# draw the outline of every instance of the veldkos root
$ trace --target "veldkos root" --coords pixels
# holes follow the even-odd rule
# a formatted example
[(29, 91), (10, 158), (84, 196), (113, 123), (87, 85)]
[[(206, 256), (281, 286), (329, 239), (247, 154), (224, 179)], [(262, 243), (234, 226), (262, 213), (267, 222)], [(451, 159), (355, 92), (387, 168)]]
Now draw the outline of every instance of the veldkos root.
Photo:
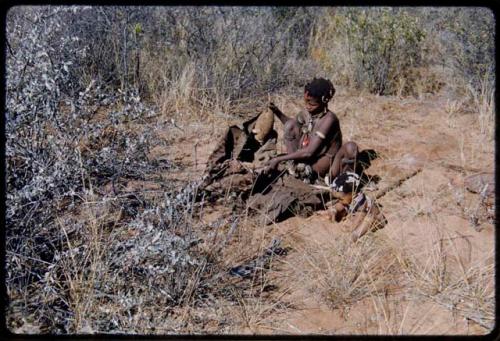
[(260, 114), (256, 121), (254, 128), (253, 127), (252, 132), (255, 136), (255, 139), (261, 144), (265, 143), (266, 138), (273, 129), (274, 121), (274, 116), (273, 112), (269, 109), (267, 109)]

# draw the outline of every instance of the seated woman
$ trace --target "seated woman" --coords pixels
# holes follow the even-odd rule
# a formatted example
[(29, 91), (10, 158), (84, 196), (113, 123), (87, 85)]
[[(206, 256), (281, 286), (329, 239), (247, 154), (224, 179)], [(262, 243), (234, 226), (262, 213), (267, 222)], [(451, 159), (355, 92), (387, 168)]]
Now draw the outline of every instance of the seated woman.
[(313, 182), (318, 177), (324, 178), (327, 184), (341, 173), (355, 170), (355, 163), (358, 153), (358, 146), (353, 142), (342, 143), (342, 135), (338, 117), (328, 109), (328, 104), (335, 93), (333, 85), (329, 80), (322, 78), (314, 78), (311, 82), (305, 85), (304, 94), (305, 108), (307, 112), (299, 114), (296, 118), (291, 118), (282, 113), (274, 104), (270, 103), (269, 107), (284, 125), (284, 137), (287, 154), (270, 159), (267, 171), (275, 170), (280, 162), (289, 161), (289, 169), (292, 174), (300, 172), (301, 177)]

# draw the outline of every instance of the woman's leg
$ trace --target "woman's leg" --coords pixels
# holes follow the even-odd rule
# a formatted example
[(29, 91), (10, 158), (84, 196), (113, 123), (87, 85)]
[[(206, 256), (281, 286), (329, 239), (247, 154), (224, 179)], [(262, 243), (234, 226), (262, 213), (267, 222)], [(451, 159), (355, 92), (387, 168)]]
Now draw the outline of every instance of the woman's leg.
[(348, 171), (354, 171), (357, 158), (359, 151), (357, 144), (351, 141), (342, 145), (338, 152), (336, 154), (330, 169), (330, 179), (335, 179), (340, 173)]

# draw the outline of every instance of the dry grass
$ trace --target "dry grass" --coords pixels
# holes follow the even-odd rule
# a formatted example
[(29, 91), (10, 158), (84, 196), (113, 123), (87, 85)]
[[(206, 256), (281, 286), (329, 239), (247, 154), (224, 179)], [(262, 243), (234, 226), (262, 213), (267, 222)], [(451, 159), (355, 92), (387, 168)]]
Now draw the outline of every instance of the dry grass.
[[(64, 166), (73, 166), (71, 174), (82, 174), (82, 184), (68, 197), (33, 197), (40, 202), (15, 219), (33, 221), (26, 236), (18, 237), (15, 220), (11, 221), (7, 257), (10, 267), (7, 288), (10, 301), (7, 314), (9, 328), (14, 332), (93, 333), (219, 333), (262, 332), (274, 327), (274, 314), (294, 310), (284, 297), (300, 287), (336, 311), (371, 302), (374, 311), (365, 329), (353, 332), (373, 332), (395, 334), (425, 332), (425, 326), (410, 323), (409, 308), (401, 309), (391, 301), (402, 293), (412, 298), (411, 305), (423, 299), (452, 310), (489, 330), (494, 322), (494, 278), (493, 251), (486, 252), (488, 257), (471, 264), (464, 261), (461, 248), (437, 218), (441, 195), (451, 205), (450, 192), (426, 189), (418, 183), (394, 200), (389, 198), (385, 206), (406, 214), (403, 229), (418, 219), (427, 233), (421, 240), (425, 253), (395, 243), (385, 232), (368, 234), (353, 245), (347, 236), (316, 242), (296, 243), (290, 258), (273, 259), (268, 269), (256, 271), (251, 278), (243, 280), (228, 276), (228, 269), (262, 254), (281, 226), (260, 226), (261, 217), (249, 217), (246, 209), (237, 206), (229, 190), (218, 204), (196, 202), (196, 184), (166, 179), (165, 174), (173, 171), (176, 165), (157, 163), (155, 157), (147, 157), (149, 146), (182, 149), (202, 134), (213, 136), (245, 116), (260, 111), (269, 99), (291, 116), (301, 109), (302, 83), (316, 74), (337, 82), (364, 92), (369, 84), (353, 84), (358, 67), (343, 47), (358, 40), (345, 36), (330, 43), (330, 34), (336, 28), (333, 21), (315, 33), (308, 31), (316, 19), (335, 16), (322, 11), (317, 18), (307, 11), (249, 12), (240, 30), (226, 30), (221, 42), (204, 41), (206, 50), (200, 49), (196, 58), (153, 44), (159, 36), (138, 37), (122, 51), (120, 37), (107, 46), (107, 39), (132, 23), (131, 8), (99, 10), (99, 17), (126, 15), (126, 23), (116, 20), (109, 36), (94, 35), (98, 43), (92, 66), (82, 63), (75, 51), (83, 47), (75, 40), (53, 55), (56, 64), (71, 55), (72, 68), (64, 71), (70, 64), (59, 65), (57, 75), (51, 59), (48, 69), (28, 68), (35, 82), (21, 92), (26, 66), (16, 62), (36, 57), (40, 49), (36, 45), (18, 48), (30, 30), (13, 23), (23, 23), (29, 28), (36, 27), (22, 17), (23, 8), (18, 8), (11, 20), (10, 41), (18, 57), (9, 59), (9, 97), (17, 107), (8, 108), (7, 124), (22, 118), (32, 126), (45, 109), (28, 101), (32, 93), (45, 100), (51, 91), (44, 88), (71, 74), (80, 87), (94, 84), (94, 76), (113, 80), (71, 99), (83, 89), (61, 86), (61, 90), (75, 107), (68, 116), (66, 135), (70, 141), (76, 129), (89, 129), (77, 136), (81, 146), (80, 161), (88, 161), (87, 170), (69, 158)], [(493, 152), (494, 88), (485, 80), (478, 89), (459, 84), (471, 97), (470, 103), (450, 98), (443, 109), (443, 121), (451, 129), (460, 129), (465, 114), (472, 109), (475, 120), (465, 132), (471, 136), (460, 135), (454, 150), (445, 156), (464, 169), (471, 165), (486, 168)], [(380, 129), (386, 148), (408, 148), (391, 134), (402, 128), (401, 116), (393, 113), (406, 110), (400, 104), (375, 109), (371, 104), (377, 97), (358, 95), (332, 108), (341, 118), (345, 140), (372, 142), (372, 136), (364, 133), (367, 126)], [(10, 138), (9, 173), (35, 179), (28, 166), (40, 161), (47, 150), (47, 160), (57, 160), (59, 149), (27, 149), (32, 137), (40, 147), (58, 145), (52, 140), (60, 116), (59, 108), (49, 108), (46, 128)], [(411, 93), (421, 100), (442, 86), (430, 70), (416, 69), (402, 77), (389, 80), (399, 98)], [(138, 22), (154, 17), (178, 47), (194, 52), (186, 43), (213, 22), (186, 10), (178, 15), (197, 28), (181, 37), (174, 35), (186, 29), (181, 21), (171, 24), (143, 9)], [(82, 33), (82, 44), (86, 42), (89, 19), (96, 20), (95, 12), (84, 10), (75, 13), (79, 25), (60, 32), (49, 20), (51, 9), (45, 8), (40, 32), (23, 41), (37, 43), (39, 36), (71, 37)], [(123, 93), (123, 104), (107, 107), (96, 99), (107, 97), (108, 105), (116, 99), (115, 92), (130, 86), (136, 52), (140, 52), (140, 80), (133, 80), (157, 107), (147, 111), (134, 90)], [(467, 217), (477, 211), (475, 198), (460, 192), (455, 200), (462, 207), (450, 209)], [(283, 38), (275, 42), (271, 33), (275, 17), (281, 17)], [(206, 11), (231, 28), (238, 16), (223, 18), (216, 8)], [(100, 60), (116, 64), (110, 75), (101, 66)], [(69, 115), (82, 112), (86, 119), (70, 121)], [(209, 221), (210, 208), (218, 213), (219, 222)], [(44, 216), (37, 205), (45, 202), (50, 215)], [(406, 210), (401, 210), (401, 199), (412, 199)], [(48, 179), (56, 166), (38, 174)], [(20, 182), (9, 195), (25, 189)], [(381, 160), (390, 164), (391, 155), (382, 155)], [(159, 129), (166, 139), (150, 133)], [(288, 45), (304, 35), (299, 45)], [(54, 184), (39, 182), (39, 189)], [(54, 96), (54, 104), (67, 99)], [(20, 164), (20, 151), (28, 151)], [(245, 26), (247, 40), (239, 35)], [(42, 50), (52, 51), (49, 45), (44, 43)], [(20, 131), (12, 125), (8, 133)], [(267, 25), (247, 25), (256, 21)], [(261, 45), (263, 36), (270, 41)], [(106, 86), (112, 96), (103, 93)], [(153, 182), (153, 190), (144, 189)]]
[[(274, 313), (286, 311), (287, 305), (280, 299), (290, 290), (286, 287), (278, 287), (276, 277), (282, 267), (283, 258), (274, 254), (264, 268), (257, 268), (250, 278), (245, 280), (233, 280), (234, 286), (232, 291), (237, 303), (232, 311), (236, 316), (237, 326), (233, 331), (239, 333), (251, 333), (260, 332), (272, 322)], [(225, 249), (221, 251), (227, 268), (247, 262), (257, 256), (262, 255), (272, 242), (277, 238), (274, 226), (263, 226), (257, 222), (265, 220), (260, 216), (248, 216), (248, 209), (239, 217), (240, 221), (238, 228), (232, 232), (232, 236), (226, 237), (224, 243)]]
[[(422, 181), (422, 188), (418, 191), (419, 195), (411, 196), (415, 201), (414, 205), (408, 208), (408, 213), (413, 212), (414, 219), (419, 219), (419, 229), (423, 230), (413, 242), (398, 246), (394, 243), (395, 257), (398, 262), (398, 268), (404, 276), (405, 290), (414, 300), (429, 300), (484, 327), (487, 332), (493, 327), (494, 305), (494, 268), (492, 264), (493, 251), (486, 251), (483, 257), (471, 263), (472, 246), (466, 236), (446, 225), (446, 221), (440, 218), (444, 208), (449, 209), (449, 204), (453, 203), (453, 196), (457, 192), (452, 188), (442, 187), (441, 190), (432, 192), (425, 188)], [(463, 218), (467, 219), (468, 206), (473, 206), (474, 201), (464, 201), (462, 196), (459, 201), (462, 208), (467, 210), (463, 212)], [(419, 333), (423, 327), (405, 326), (405, 330), (411, 330), (411, 333)]]
[[(70, 309), (74, 314), (72, 324), (75, 332), (79, 333), (89, 331), (90, 324), (87, 319), (92, 315), (92, 311), (99, 305), (94, 289), (98, 281), (107, 281), (106, 277), (107, 273), (103, 268), (103, 260), (106, 242), (104, 239), (104, 223), (107, 217), (98, 217), (96, 210), (92, 207), (97, 198), (91, 191), (83, 202), (84, 211), (82, 218), (86, 223), (84, 235), (89, 236), (82, 246), (85, 246), (83, 254), (78, 257), (70, 251), (69, 256), (62, 259), (61, 268), (63, 275), (62, 281), (67, 283), (69, 287), (68, 298), (68, 304)], [(69, 251), (74, 249), (72, 243), (67, 234), (64, 224), (60, 221), (60, 227), (66, 238), (66, 247)]]
[(469, 92), (472, 96), (472, 100), (473, 110), (477, 112), (479, 124), (481, 134), (485, 136), (487, 142), (492, 141), (494, 134), (494, 127), (495, 99), (494, 100), (495, 88), (485, 80), (481, 84), (481, 86), (479, 90), (469, 86), (468, 87)]
[(446, 120), (448, 127), (452, 128), (456, 128), (456, 115), (461, 111), (463, 106), (463, 102), (460, 100), (451, 100), (447, 99), (446, 105), (445, 108), (446, 116)]
[[(488, 330), (493, 327), (494, 317), (494, 265), (481, 262), (468, 268), (464, 268), (459, 251), (451, 238), (445, 239), (436, 228), (434, 234), (430, 234), (428, 252), (420, 252), (404, 249), (381, 236), (374, 234), (361, 238), (359, 243), (353, 245), (345, 237), (327, 243), (321, 247), (301, 251), (304, 264), (300, 266), (302, 280), (298, 286), (303, 286), (320, 299), (324, 299), (334, 309), (344, 310), (356, 306), (356, 302), (371, 302), (373, 311), (366, 310), (367, 317), (373, 316), (368, 322), (375, 326), (355, 330), (351, 329), (348, 333), (388, 334), (392, 335), (428, 333), (427, 325), (420, 325), (406, 318), (411, 305), (425, 300), (429, 300), (480, 325)], [(406, 307), (390, 303), (403, 293), (409, 300)]]
[(375, 297), (386, 292), (392, 286), (396, 284), (395, 262), (391, 258), (391, 253), (389, 247), (380, 236), (370, 233), (353, 244), (348, 235), (328, 241), (324, 243), (297, 250), (301, 255), (300, 265), (292, 266), (302, 272), (296, 274), (296, 278), (303, 278), (297, 286), (306, 288), (311, 292), (321, 292), (320, 296), (324, 298), (333, 309), (344, 308), (368, 297)]
[(449, 237), (442, 237), (437, 240), (431, 237), (434, 241), (427, 254), (423, 253), (416, 254), (406, 253), (404, 257), (397, 258), (409, 282), (413, 289), (409, 292), (417, 299), (428, 299), (480, 325), (488, 330), (493, 329), (494, 319), (494, 265), (488, 262), (488, 258), (468, 267), (464, 265), (461, 253), (455, 244), (455, 240)]
[[(392, 231), (388, 236), (385, 231), (368, 234), (353, 245), (346, 235), (333, 235), (327, 240), (323, 239), (319, 242), (308, 238), (296, 251), (298, 260), (287, 266), (293, 273), (292, 287), (296, 290), (304, 288), (317, 300), (320, 307), (326, 301), (332, 310), (348, 311), (363, 304), (365, 317), (357, 319), (361, 324), (356, 327), (346, 327), (344, 333), (365, 334), (432, 334), (441, 327), (418, 322), (429, 318), (425, 313), (420, 320), (415, 315), (422, 304), (435, 304), (454, 316), (460, 316), (484, 328), (482, 332), (487, 333), (494, 325), (494, 266), (492, 262), (493, 254), (487, 252), (485, 257), (470, 264), (466, 257), (467, 249), (457, 243), (463, 238), (448, 229), (440, 215), (453, 204), (453, 190), (442, 184), (437, 190), (429, 190), (436, 185), (425, 180), (424, 175), (420, 175), (395, 191), (407, 193), (402, 197), (389, 195), (383, 203), (386, 208), (401, 207), (401, 200), (410, 200), (406, 210), (400, 214), (411, 218), (401, 222), (401, 228), (407, 230), (414, 220), (424, 232), (408, 243), (396, 242)], [(453, 332), (453, 327), (449, 326), (447, 333)]]
[[(263, 227), (245, 213), (231, 212), (230, 207), (235, 202), (228, 191), (217, 206), (211, 208), (208, 202), (191, 209), (189, 205), (177, 212), (184, 223), (177, 232), (187, 229), (196, 230), (204, 240), (196, 249), (201, 261), (181, 279), (175, 274), (168, 278), (172, 281), (184, 281), (185, 285), (159, 294), (164, 297), (178, 291), (178, 304), (151, 302), (157, 293), (154, 288), (158, 283), (145, 283), (145, 277), (132, 278), (130, 283), (118, 281), (107, 256), (115, 239), (143, 245), (136, 233), (144, 233), (150, 242), (162, 241), (163, 235), (155, 241), (157, 233), (142, 229), (135, 229), (120, 216), (121, 205), (129, 199), (112, 204), (119, 198), (101, 196), (91, 189), (82, 200), (80, 221), (84, 223), (79, 237), (75, 239), (67, 232), (72, 224), (61, 219), (60, 228), (65, 237), (64, 250), (69, 250), (58, 266), (61, 275), (52, 282), (58, 290), (48, 304), (57, 298), (65, 301), (71, 312), (67, 317), (68, 331), (86, 333), (116, 330), (138, 333), (248, 333), (283, 332), (275, 327), (275, 314), (294, 310), (283, 298), (295, 287), (304, 287), (313, 295), (317, 294), (334, 310), (343, 310), (362, 303), (370, 302), (373, 312), (365, 328), (350, 332), (388, 334), (421, 333), (426, 327), (410, 323), (408, 308), (404, 309), (392, 303), (391, 296), (404, 292), (416, 302), (423, 298), (455, 311), (488, 328), (493, 320), (493, 266), (480, 263), (470, 267), (460, 266), (460, 250), (453, 248), (453, 239), (440, 229), (433, 210), (437, 196), (443, 195), (442, 191), (435, 192), (430, 196), (422, 181), (416, 181), (407, 191), (407, 197), (415, 200), (414, 204), (408, 206), (408, 213), (414, 218), (427, 220), (429, 252), (423, 255), (404, 249), (382, 233), (368, 234), (353, 245), (347, 236), (325, 241), (294, 245), (294, 254), (298, 261), (293, 264), (293, 285), (272, 289), (283, 267), (273, 261), (269, 270), (256, 272), (252, 278), (239, 281), (227, 276), (228, 269), (261, 253), (270, 243), (278, 226)], [(158, 209), (164, 205), (167, 211), (151, 212), (151, 218), (142, 217), (146, 227), (149, 220), (156, 225), (163, 212), (167, 216), (177, 211), (164, 203), (173, 198), (166, 188), (148, 199), (140, 197), (148, 209)], [(213, 225), (205, 219), (210, 210), (220, 211), (220, 224)], [(128, 285), (129, 289), (106, 292), (99, 288), (104, 283), (119, 283), (114, 289)], [(292, 110), (295, 104), (288, 104), (286, 95), (276, 95), (276, 102)], [(464, 165), (471, 159), (470, 147), (463, 143), (462, 153)], [(154, 257), (143, 261), (155, 263)], [(187, 135), (191, 126), (184, 126)], [(152, 272), (147, 278), (154, 278)]]

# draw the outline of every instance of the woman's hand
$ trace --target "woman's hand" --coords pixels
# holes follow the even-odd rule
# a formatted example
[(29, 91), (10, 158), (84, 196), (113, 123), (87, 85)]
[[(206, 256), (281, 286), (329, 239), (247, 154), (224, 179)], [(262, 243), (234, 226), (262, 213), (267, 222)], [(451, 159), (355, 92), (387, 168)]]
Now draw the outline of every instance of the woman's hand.
[(284, 124), (291, 119), (285, 115), (273, 102), (269, 102), (268, 107), (273, 113), (275, 115), (276, 115), (283, 125)]
[(278, 165), (280, 162), (277, 158), (273, 158), (266, 163), (266, 167), (265, 167), (263, 172), (264, 174), (268, 174), (276, 170)]

